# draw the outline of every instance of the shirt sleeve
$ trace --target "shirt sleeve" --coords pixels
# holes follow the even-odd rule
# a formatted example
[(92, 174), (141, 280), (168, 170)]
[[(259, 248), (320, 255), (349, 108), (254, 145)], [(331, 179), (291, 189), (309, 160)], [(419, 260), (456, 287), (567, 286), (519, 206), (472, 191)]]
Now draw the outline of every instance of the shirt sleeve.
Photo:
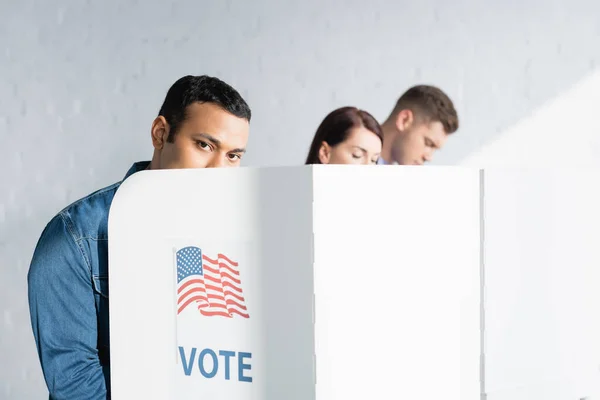
[(107, 399), (107, 386), (97, 350), (98, 331), (96, 309), (90, 269), (83, 252), (68, 226), (63, 215), (59, 214), (45, 228), (36, 246), (28, 275), (28, 292), (31, 322), (40, 361), (46, 383), (52, 399)]

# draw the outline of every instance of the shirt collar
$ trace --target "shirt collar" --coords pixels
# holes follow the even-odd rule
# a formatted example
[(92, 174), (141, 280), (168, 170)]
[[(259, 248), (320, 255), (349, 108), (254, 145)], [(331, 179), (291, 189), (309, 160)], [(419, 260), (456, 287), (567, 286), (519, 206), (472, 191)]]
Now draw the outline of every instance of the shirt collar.
[(142, 162), (138, 162), (134, 163), (128, 171), (123, 180), (127, 179), (128, 177), (137, 172), (147, 169), (150, 164), (150, 161), (140, 161)]

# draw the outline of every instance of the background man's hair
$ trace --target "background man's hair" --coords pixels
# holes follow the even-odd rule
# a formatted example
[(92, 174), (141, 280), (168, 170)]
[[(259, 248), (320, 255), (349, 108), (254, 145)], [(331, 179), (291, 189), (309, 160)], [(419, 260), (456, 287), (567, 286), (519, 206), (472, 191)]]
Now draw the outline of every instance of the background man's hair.
[(235, 89), (226, 83), (217, 78), (204, 75), (200, 76), (193, 76), (189, 75), (181, 78), (174, 83), (168, 91), (166, 97), (158, 115), (165, 118), (170, 127), (169, 135), (167, 141), (172, 143), (180, 125), (186, 120), (186, 115), (187, 107), (195, 103), (212, 103), (217, 105), (236, 117), (243, 118), (250, 122), (251, 116), (251, 111), (247, 103)]
[(453, 103), (449, 97), (440, 89), (436, 87), (427, 85), (417, 85), (407, 90), (398, 100), (394, 109), (394, 115), (402, 110), (407, 109), (412, 111), (416, 119), (427, 123), (439, 121), (442, 124), (446, 133), (449, 134), (456, 132), (459, 126), (459, 119)]

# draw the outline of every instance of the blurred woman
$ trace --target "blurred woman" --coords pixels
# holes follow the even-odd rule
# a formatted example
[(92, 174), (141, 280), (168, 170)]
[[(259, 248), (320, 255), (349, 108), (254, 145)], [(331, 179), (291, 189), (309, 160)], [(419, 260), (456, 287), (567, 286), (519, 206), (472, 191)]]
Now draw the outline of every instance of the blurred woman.
[(376, 164), (381, 152), (383, 141), (383, 133), (380, 125), (371, 114), (355, 107), (345, 107), (334, 110), (326, 116), (318, 128), (311, 145), (305, 164), (352, 164), (363, 165)]

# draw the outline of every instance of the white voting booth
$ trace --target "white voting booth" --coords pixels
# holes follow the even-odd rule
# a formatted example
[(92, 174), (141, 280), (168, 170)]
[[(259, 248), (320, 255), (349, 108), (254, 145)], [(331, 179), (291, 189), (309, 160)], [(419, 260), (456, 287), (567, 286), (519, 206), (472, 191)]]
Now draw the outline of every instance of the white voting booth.
[(600, 174), (582, 171), (484, 171), (463, 168), (304, 166), (300, 167), (197, 170), (144, 171), (130, 177), (117, 192), (109, 217), (109, 260), (112, 399), (126, 399), (347, 399), (352, 398), (478, 400), (485, 394), (489, 400), (576, 400), (597, 395), (600, 360), (600, 246), (600, 194), (593, 191)]
[(483, 230), (484, 312), (484, 386), (487, 400), (600, 400), (600, 170), (562, 168), (558, 169), (486, 169), (483, 173)]

